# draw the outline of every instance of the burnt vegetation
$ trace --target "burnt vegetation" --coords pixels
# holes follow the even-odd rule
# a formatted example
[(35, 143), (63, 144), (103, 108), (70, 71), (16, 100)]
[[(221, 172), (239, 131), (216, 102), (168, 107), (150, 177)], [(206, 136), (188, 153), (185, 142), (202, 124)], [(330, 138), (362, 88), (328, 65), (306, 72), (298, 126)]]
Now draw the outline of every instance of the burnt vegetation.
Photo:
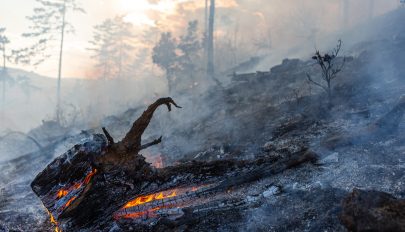
[(308, 81), (317, 86), (323, 89), (327, 95), (329, 107), (332, 107), (333, 101), (333, 95), (332, 88), (333, 80), (338, 77), (338, 75), (344, 67), (346, 61), (346, 57), (339, 57), (342, 47), (342, 40), (339, 40), (338, 43), (332, 52), (323, 54), (322, 55), (320, 51), (316, 51), (316, 52), (312, 59), (316, 61), (321, 70), (321, 76), (323, 83), (315, 81), (311, 75), (307, 73), (307, 77)]
[[(348, 36), (344, 36), (346, 56), (342, 56), (343, 44), (341, 39), (331, 52), (323, 53), (317, 50), (310, 60), (310, 50), (305, 53), (308, 59), (286, 59), (271, 68), (267, 56), (255, 56), (231, 68), (220, 69), (214, 37), (217, 9), (215, 0), (206, 0), (205, 13), (206, 18), (204, 35), (198, 31), (198, 21), (189, 21), (181, 34), (160, 30), (148, 56), (131, 53), (136, 48), (130, 44), (134, 28), (121, 17), (108, 19), (96, 26), (90, 47), (102, 85), (113, 85), (114, 93), (123, 92), (126, 77), (135, 73), (134, 59), (150, 59), (163, 73), (171, 97), (160, 98), (161, 93), (148, 92), (148, 98), (126, 104), (125, 111), (108, 116), (98, 115), (84, 122), (78, 116), (82, 110), (72, 106), (70, 123), (64, 123), (64, 112), (59, 110), (53, 119), (42, 121), (42, 125), (25, 133), (8, 130), (0, 135), (0, 146), (8, 152), (22, 154), (17, 158), (0, 163), (0, 231), (100, 231), (104, 232), (135, 231), (365, 231), (405, 231), (404, 201), (405, 197), (404, 142), (405, 87), (403, 78), (404, 68), (405, 31), (402, 25), (392, 28), (380, 38), (352, 43)], [(64, 32), (64, 10), (78, 10), (74, 0), (37, 1), (44, 6), (34, 11), (55, 15), (57, 34)], [(4, 78), (3, 87), (33, 88), (29, 80), (22, 76), (9, 82)], [(391, 27), (404, 20), (403, 10), (376, 21)], [(7, 57), (5, 30), (0, 28), (0, 44), (6, 61), (11, 60)], [(270, 38), (265, 38), (258, 47), (271, 49)], [(95, 106), (101, 108), (109, 104), (94, 97)], [(309, 38), (322, 39), (314, 27)], [(256, 71), (261, 65), (267, 65), (266, 70)], [(73, 89), (75, 93), (81, 87), (79, 82)], [(103, 92), (103, 97), (113, 97), (107, 92)], [(5, 64), (2, 71), (9, 72)]]

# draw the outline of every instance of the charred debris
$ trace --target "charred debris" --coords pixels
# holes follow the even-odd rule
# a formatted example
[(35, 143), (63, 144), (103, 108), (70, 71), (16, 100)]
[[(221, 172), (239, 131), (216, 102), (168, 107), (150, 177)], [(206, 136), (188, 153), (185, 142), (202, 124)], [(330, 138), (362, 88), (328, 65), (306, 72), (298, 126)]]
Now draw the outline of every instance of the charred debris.
[[(405, 151), (403, 129), (404, 99), (402, 95), (405, 91), (401, 77), (395, 76), (388, 82), (381, 81), (379, 77), (385, 75), (386, 70), (374, 69), (372, 75), (365, 74), (376, 54), (365, 51), (354, 57), (346, 57), (345, 65), (331, 86), (333, 93), (331, 102), (326, 93), (307, 80), (308, 73), (315, 82), (322, 81), (318, 65), (312, 60), (287, 59), (269, 71), (246, 74), (233, 73), (233, 83), (222, 89), (214, 89), (201, 96), (189, 96), (196, 109), (207, 105), (211, 112), (201, 115), (183, 127), (176, 127), (168, 133), (152, 122), (170, 117), (165, 113), (157, 117), (156, 110), (164, 105), (176, 115), (191, 110), (191, 105), (180, 96), (159, 99), (147, 107), (129, 110), (120, 116), (109, 117), (103, 121), (103, 134), (85, 131), (73, 135), (67, 128), (57, 128), (50, 122), (44, 122), (43, 128), (28, 133), (41, 147), (34, 145), (39, 151), (28, 154), (1, 166), (9, 175), (1, 180), (0, 199), (0, 230), (14, 223), (22, 231), (33, 230), (82, 231), (368, 231), (378, 227), (377, 231), (404, 231), (403, 199), (405, 198), (403, 156)], [(384, 43), (384, 53), (380, 54), (382, 59), (394, 56), (398, 57), (392, 65), (402, 74), (403, 70), (403, 54), (398, 53), (397, 42), (391, 46)], [(158, 167), (147, 162), (143, 154), (154, 148), (163, 155), (164, 164)], [(45, 127), (54, 132), (46, 136), (40, 132)], [(186, 149), (186, 143), (177, 141), (190, 141), (195, 150)], [(27, 176), (23, 181), (14, 180), (21, 172)], [(375, 85), (384, 90), (384, 95), (376, 89)], [(18, 209), (22, 202), (27, 205)], [(122, 139), (117, 139), (124, 130)], [(148, 127), (152, 133), (145, 133)]]
[[(317, 155), (305, 148), (292, 154), (288, 159), (281, 159), (276, 161), (270, 157), (249, 161), (228, 160), (209, 162), (195, 162), (158, 169), (151, 167), (139, 153), (143, 149), (161, 143), (162, 137), (142, 146), (141, 141), (142, 135), (149, 124), (156, 109), (162, 105), (166, 105), (171, 111), (171, 105), (180, 108), (171, 98), (162, 98), (153, 103), (135, 122), (122, 141), (116, 142), (104, 127), (104, 135), (94, 135), (92, 140), (82, 145), (77, 145), (49, 164), (47, 168), (39, 174), (31, 184), (33, 190), (41, 199), (54, 221), (58, 229), (64, 231), (74, 231), (82, 229), (95, 230), (102, 230), (111, 229), (114, 225), (119, 225), (132, 222), (135, 226), (158, 230), (187, 225), (199, 219), (201, 212), (213, 212), (246, 207), (250, 204), (242, 199), (231, 197), (226, 197), (226, 193), (232, 189), (243, 185), (284, 171), (306, 163), (316, 163)], [(217, 197), (216, 203), (210, 200)], [(167, 220), (157, 220), (163, 218)]]

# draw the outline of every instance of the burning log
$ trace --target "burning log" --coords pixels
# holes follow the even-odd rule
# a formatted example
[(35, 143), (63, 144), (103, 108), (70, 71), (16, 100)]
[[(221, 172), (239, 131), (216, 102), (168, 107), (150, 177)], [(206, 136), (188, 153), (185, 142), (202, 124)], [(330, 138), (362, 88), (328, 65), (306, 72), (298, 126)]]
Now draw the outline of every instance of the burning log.
[[(171, 105), (180, 108), (171, 98), (162, 98), (153, 103), (134, 123), (131, 129), (121, 142), (115, 143), (113, 139), (105, 128), (102, 128), (106, 136), (98, 135), (94, 135), (92, 141), (86, 143), (82, 145), (77, 145), (67, 152), (55, 160), (35, 178), (31, 185), (32, 189), (41, 199), (43, 203), (56, 220), (67, 217), (73, 214), (81, 215), (84, 214), (83, 221), (77, 221), (78, 225), (83, 225), (87, 219), (97, 216), (103, 209), (99, 207), (100, 200), (105, 200), (107, 204), (112, 204), (113, 198), (116, 194), (122, 194), (129, 185), (132, 190), (136, 184), (139, 192), (140, 184), (148, 181), (148, 177), (153, 177), (153, 171), (149, 164), (145, 162), (145, 158), (137, 153), (141, 150), (161, 142), (161, 138), (145, 145), (141, 145), (141, 138), (143, 134), (150, 122), (154, 113), (159, 106), (166, 105), (171, 112)], [(93, 194), (97, 195), (98, 200), (92, 201), (83, 201), (84, 198), (90, 197)], [(108, 183), (110, 179), (113, 181), (119, 181), (122, 183)], [(104, 188), (111, 187), (114, 194)], [(105, 193), (110, 195), (104, 197)], [(88, 211), (93, 209), (93, 213)]]
[[(210, 202), (213, 196), (221, 192), (225, 192), (230, 188), (276, 174), (304, 163), (316, 161), (316, 155), (305, 148), (285, 159), (274, 162), (272, 158), (249, 161), (241, 161), (227, 160), (211, 162), (193, 162), (160, 169), (153, 169), (138, 152), (161, 142), (161, 138), (142, 145), (141, 138), (155, 111), (160, 105), (166, 105), (170, 111), (172, 105), (181, 108), (170, 98), (164, 98), (156, 101), (135, 121), (132, 127), (122, 141), (116, 142), (104, 127), (104, 135), (93, 135), (93, 139), (81, 145), (77, 145), (56, 159), (34, 179), (31, 185), (34, 192), (38, 195), (49, 212), (58, 229), (64, 231), (75, 231), (86, 229), (94, 231), (110, 229), (115, 222), (119, 224), (121, 220), (129, 220), (135, 225), (142, 222), (162, 217), (175, 220), (180, 217), (192, 217), (195, 207)], [(200, 207), (198, 212), (205, 211)], [(228, 178), (234, 172), (234, 177)], [(186, 222), (191, 220), (180, 220)]]
[(354, 144), (364, 143), (373, 139), (377, 139), (383, 137), (388, 136), (396, 132), (405, 112), (405, 96), (402, 96), (399, 101), (393, 109), (388, 113), (367, 127), (360, 130), (356, 133), (350, 134), (341, 134), (333, 135), (325, 139), (322, 143), (323, 146), (332, 149), (339, 147), (346, 146)]

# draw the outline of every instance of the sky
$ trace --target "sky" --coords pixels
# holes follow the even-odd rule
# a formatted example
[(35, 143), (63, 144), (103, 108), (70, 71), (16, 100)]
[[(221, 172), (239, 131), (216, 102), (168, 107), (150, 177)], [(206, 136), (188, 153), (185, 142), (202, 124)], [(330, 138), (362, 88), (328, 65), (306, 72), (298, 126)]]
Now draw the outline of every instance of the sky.
[[(301, 39), (306, 37), (313, 39), (308, 31), (316, 31), (320, 30), (326, 33), (338, 30), (341, 24), (339, 17), (341, 15), (340, 0), (217, 0), (218, 13), (217, 20), (216, 37), (235, 37), (241, 44), (263, 39), (271, 34), (272, 43), (280, 47), (288, 44), (289, 40), (296, 38)], [(184, 27), (187, 21), (195, 19), (203, 22), (204, 16), (204, 0), (78, 0), (86, 11), (86, 14), (80, 14), (69, 15), (69, 19), (76, 28), (76, 33), (67, 35), (65, 47), (63, 77), (90, 78), (92, 74), (93, 63), (86, 48), (90, 47), (88, 42), (92, 37), (93, 26), (100, 23), (104, 20), (119, 15), (127, 15), (125, 19), (134, 24), (139, 40), (145, 39), (144, 34), (149, 28), (157, 28), (162, 31), (166, 30), (177, 31)], [(20, 36), (28, 29), (29, 23), (25, 17), (32, 14), (32, 9), (36, 5), (35, 0), (0, 0), (0, 27), (7, 27), (7, 35), (12, 41), (10, 47), (15, 49), (30, 43)], [(23, 66), (17, 66), (46, 76), (53, 77), (57, 76), (57, 56), (53, 56), (43, 64), (37, 67)], [(349, 21), (352, 25), (365, 19), (364, 10), (368, 0), (349, 0), (352, 5), (351, 16)], [(376, 0), (374, 14), (381, 14), (398, 6), (398, 0)], [(57, 47), (52, 50), (57, 55)], [(159, 38), (148, 38), (155, 41)]]

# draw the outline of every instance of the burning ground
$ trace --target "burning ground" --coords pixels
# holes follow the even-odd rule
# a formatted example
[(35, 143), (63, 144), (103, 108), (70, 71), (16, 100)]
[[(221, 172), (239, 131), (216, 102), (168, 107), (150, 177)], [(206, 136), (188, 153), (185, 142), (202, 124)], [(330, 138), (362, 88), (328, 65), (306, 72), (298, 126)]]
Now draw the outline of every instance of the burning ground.
[[(404, 204), (405, 192), (405, 140), (403, 115), (405, 111), (403, 95), (405, 91), (403, 76), (405, 41), (404, 33), (397, 32), (395, 37), (390, 35), (353, 46), (344, 69), (334, 84), (334, 106), (329, 110), (324, 94), (306, 82), (306, 73), (316, 75), (317, 69), (310, 60), (285, 60), (269, 72), (260, 72), (242, 75), (234, 74), (232, 83), (228, 87), (213, 89), (203, 94), (190, 93), (173, 98), (182, 108), (168, 113), (158, 108), (146, 132), (135, 123), (148, 106), (131, 109), (120, 115), (105, 118), (102, 124), (109, 132), (102, 134), (100, 129), (79, 131), (69, 128), (55, 128), (46, 123), (32, 134), (41, 145), (40, 150), (1, 164), (0, 195), (0, 231), (169, 231), (364, 231), (372, 229), (379, 231), (404, 231)], [(129, 160), (119, 156), (112, 159), (107, 154), (121, 154), (119, 143), (133, 142)], [(33, 135), (52, 127), (53, 136), (39, 137)], [(147, 156), (146, 162), (140, 154)], [(154, 168), (147, 161), (154, 163)]]

